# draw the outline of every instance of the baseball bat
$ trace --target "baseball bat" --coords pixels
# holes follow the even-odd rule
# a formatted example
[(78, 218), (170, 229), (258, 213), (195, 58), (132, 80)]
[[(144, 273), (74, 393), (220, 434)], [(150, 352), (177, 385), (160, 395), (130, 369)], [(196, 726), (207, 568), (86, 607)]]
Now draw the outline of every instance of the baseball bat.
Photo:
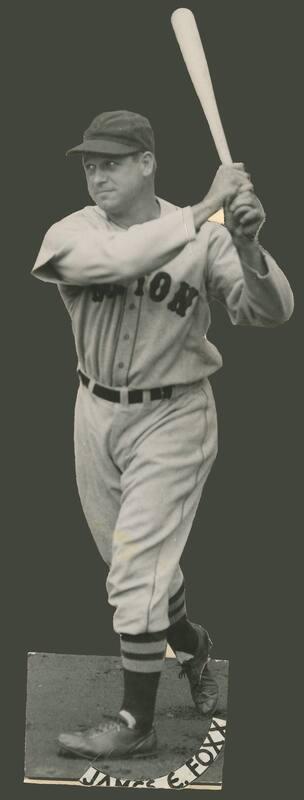
[(174, 11), (171, 17), (171, 22), (184, 60), (195, 90), (199, 99), (206, 117), (220, 160), (223, 164), (232, 165), (232, 160), (219, 114), (207, 61), (198, 29), (193, 13), (188, 8), (179, 8)]

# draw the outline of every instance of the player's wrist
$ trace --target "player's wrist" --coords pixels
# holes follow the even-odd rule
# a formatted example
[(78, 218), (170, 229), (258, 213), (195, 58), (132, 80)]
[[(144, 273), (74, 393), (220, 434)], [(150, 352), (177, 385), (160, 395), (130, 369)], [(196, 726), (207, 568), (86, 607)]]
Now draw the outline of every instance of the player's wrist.
[(246, 266), (262, 275), (266, 275), (268, 272), (268, 267), (257, 237), (253, 241), (244, 236), (233, 237), (234, 243), (238, 251), (242, 266)]
[(192, 206), (192, 209), (194, 224), (197, 231), (207, 220), (221, 208), (221, 201), (218, 202), (208, 194), (204, 199), (194, 206)]
[(258, 236), (257, 234), (253, 237), (247, 236), (246, 234), (233, 231), (232, 236), (234, 242), (242, 251), (247, 252), (251, 254), (257, 251), (260, 251), (260, 246)]

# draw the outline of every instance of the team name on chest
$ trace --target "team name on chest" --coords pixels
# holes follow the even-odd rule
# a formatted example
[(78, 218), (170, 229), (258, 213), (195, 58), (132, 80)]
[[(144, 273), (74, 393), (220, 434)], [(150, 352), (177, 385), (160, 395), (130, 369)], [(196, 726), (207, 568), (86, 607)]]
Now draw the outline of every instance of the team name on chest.
[[(154, 303), (164, 303), (164, 301), (169, 300), (166, 304), (167, 309), (184, 318), (186, 313), (199, 293), (198, 289), (192, 286), (187, 281), (181, 281), (178, 288), (172, 291), (172, 278), (166, 271), (158, 271), (150, 281), (145, 275), (137, 279), (134, 291), (134, 295), (139, 296), (147, 295)], [(101, 302), (106, 298), (114, 298), (125, 293), (126, 289), (118, 284), (114, 284), (93, 285), (91, 288), (91, 294), (93, 302)]]

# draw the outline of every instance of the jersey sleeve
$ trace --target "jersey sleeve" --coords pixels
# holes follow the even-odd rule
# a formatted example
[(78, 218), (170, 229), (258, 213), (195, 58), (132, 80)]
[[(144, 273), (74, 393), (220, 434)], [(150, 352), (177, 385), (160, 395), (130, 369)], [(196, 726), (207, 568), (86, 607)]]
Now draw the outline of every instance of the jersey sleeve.
[(101, 223), (99, 227), (90, 225), (87, 220), (75, 214), (53, 225), (46, 234), (32, 271), (33, 275), (44, 281), (82, 286), (103, 282), (114, 282), (131, 281), (158, 268), (196, 236), (191, 207), (173, 211), (173, 212), (157, 219), (141, 224), (134, 225), (124, 231), (111, 230)]
[(224, 226), (214, 225), (209, 240), (207, 263), (207, 283), (209, 300), (215, 299), (224, 305), (229, 315), (231, 321), (234, 325), (273, 326), (281, 324), (289, 319), (293, 311), (293, 294), (288, 281), (286, 277), (272, 256), (261, 247), (262, 252), (267, 269), (266, 274), (261, 274), (253, 269), (241, 260), (229, 232)]

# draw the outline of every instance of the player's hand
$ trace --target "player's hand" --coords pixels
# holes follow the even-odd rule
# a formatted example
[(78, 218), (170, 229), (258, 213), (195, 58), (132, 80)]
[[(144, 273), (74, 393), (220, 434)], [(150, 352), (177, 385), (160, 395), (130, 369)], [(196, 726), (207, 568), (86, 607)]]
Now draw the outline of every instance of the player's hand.
[(231, 201), (240, 191), (245, 192), (249, 192), (253, 190), (253, 185), (251, 182), (250, 177), (246, 171), (243, 163), (235, 163), (231, 165), (221, 165), (216, 174), (207, 196), (208, 201), (215, 212)]
[(259, 232), (266, 219), (265, 212), (261, 203), (257, 196), (251, 191), (247, 191), (240, 190), (238, 194), (229, 202), (225, 204), (225, 224), (234, 239), (246, 238), (248, 240), (257, 240)]

